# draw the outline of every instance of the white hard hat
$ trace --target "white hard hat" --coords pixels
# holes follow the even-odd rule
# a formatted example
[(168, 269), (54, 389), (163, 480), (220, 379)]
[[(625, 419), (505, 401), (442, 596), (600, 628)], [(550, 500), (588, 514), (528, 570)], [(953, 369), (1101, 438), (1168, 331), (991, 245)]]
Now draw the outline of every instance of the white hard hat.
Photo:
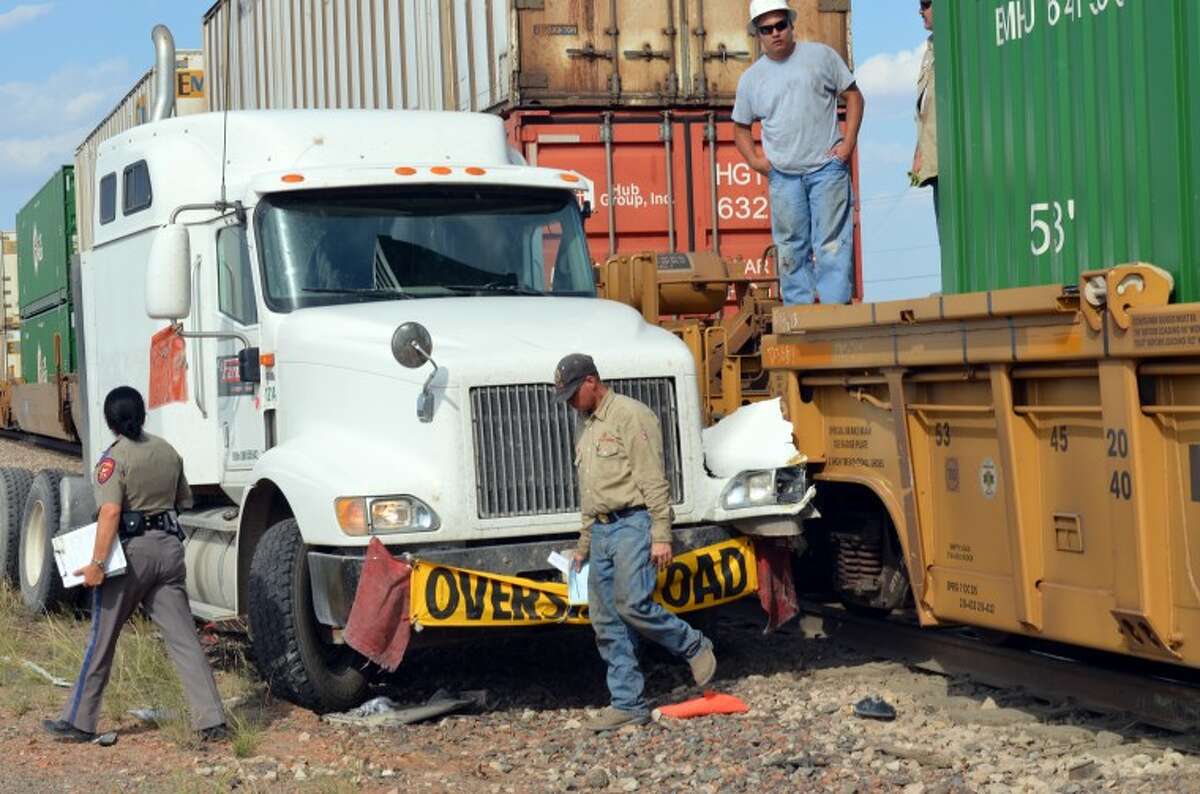
[(757, 35), (757, 29), (756, 20), (763, 15), (771, 12), (784, 11), (788, 13), (789, 20), (794, 22), (797, 15), (795, 11), (789, 7), (787, 0), (752, 0), (750, 4), (750, 19), (748, 30), (752, 36)]

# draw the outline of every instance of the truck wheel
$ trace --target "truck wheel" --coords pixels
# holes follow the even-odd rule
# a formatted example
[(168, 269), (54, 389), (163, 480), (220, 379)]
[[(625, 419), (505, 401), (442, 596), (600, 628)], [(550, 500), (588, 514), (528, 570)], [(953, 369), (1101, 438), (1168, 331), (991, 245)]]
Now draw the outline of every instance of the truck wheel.
[(903, 606), (909, 597), (911, 587), (900, 544), (890, 521), (883, 516), (876, 514), (851, 518), (846, 523), (859, 526), (859, 531), (834, 534), (836, 560), (835, 577), (835, 588), (843, 604), (849, 611), (865, 616), (882, 617)]
[(20, 556), (19, 575), (22, 598), (27, 609), (36, 615), (55, 609), (66, 600), (66, 592), (55, 564), (51, 541), (59, 529), (60, 497), (59, 485), (64, 473), (56, 470), (44, 470), (33, 477), (24, 506), (20, 529), (19, 552)]
[(324, 641), (314, 615), (306, 550), (296, 520), (288, 519), (271, 526), (261, 539), (252, 557), (248, 587), (248, 612), (253, 653), (257, 668), (275, 695), (319, 713), (345, 710), (363, 703), (367, 692), (367, 679), (360, 668), (366, 662), (349, 647)]
[(19, 587), (19, 549), (21, 522), (24, 506), (33, 477), (32, 472), (22, 468), (0, 468), (0, 581), (6, 582), (14, 587)]

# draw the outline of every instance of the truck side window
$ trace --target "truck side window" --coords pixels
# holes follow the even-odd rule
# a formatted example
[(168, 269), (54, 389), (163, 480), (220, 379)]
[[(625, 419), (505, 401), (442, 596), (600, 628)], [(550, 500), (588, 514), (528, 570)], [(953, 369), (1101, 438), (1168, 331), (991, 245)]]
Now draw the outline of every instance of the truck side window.
[(99, 223), (104, 224), (112, 222), (116, 216), (116, 175), (114, 171), (102, 177), (99, 184)]
[(236, 225), (223, 228), (217, 234), (217, 256), (219, 311), (242, 325), (255, 325), (258, 321), (251, 265), (247, 246), (245, 226)]
[(150, 207), (152, 203), (152, 187), (147, 163), (143, 160), (126, 167), (123, 173), (123, 215), (129, 215), (144, 210)]

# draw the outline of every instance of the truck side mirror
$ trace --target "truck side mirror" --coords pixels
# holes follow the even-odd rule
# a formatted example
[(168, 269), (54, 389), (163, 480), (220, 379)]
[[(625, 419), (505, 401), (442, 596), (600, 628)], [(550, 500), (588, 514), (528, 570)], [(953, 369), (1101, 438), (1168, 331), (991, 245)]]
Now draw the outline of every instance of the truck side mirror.
[(245, 383), (261, 383), (260, 351), (258, 347), (248, 347), (238, 352), (239, 381)]
[(430, 423), (433, 418), (435, 405), (431, 386), (439, 368), (432, 356), (432, 341), (429, 331), (418, 322), (407, 322), (397, 328), (393, 335), (391, 345), (393, 354), (398, 363), (409, 369), (417, 369), (427, 362), (434, 367), (425, 382), (418, 400), (417, 411), (418, 419), (423, 423)]
[(187, 228), (180, 224), (170, 223), (158, 230), (152, 244), (146, 276), (146, 314), (153, 319), (181, 320), (190, 314), (192, 286), (190, 242)]

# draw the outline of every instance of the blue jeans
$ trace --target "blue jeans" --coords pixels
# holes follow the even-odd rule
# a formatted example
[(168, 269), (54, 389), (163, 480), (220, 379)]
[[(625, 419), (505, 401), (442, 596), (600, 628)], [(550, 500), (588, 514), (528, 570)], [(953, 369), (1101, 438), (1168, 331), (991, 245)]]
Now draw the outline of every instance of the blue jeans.
[(592, 527), (588, 583), (590, 621), (596, 634), (598, 649), (607, 666), (607, 681), (613, 707), (637, 714), (647, 714), (649, 710), (644, 697), (644, 679), (636, 657), (638, 635), (657, 643), (675, 655), (688, 659), (700, 652), (707, 642), (701, 633), (676, 616), (668, 612), (653, 598), (658, 573), (650, 561), (650, 535), (651, 517), (647, 511), (642, 510), (607, 525), (598, 522)]
[(853, 283), (853, 196), (849, 164), (835, 158), (819, 169), (805, 175), (793, 175), (771, 170), (769, 180), (773, 239), (777, 248), (777, 262), (783, 301), (786, 305), (813, 304), (817, 295), (823, 304), (845, 304), (851, 301)]

